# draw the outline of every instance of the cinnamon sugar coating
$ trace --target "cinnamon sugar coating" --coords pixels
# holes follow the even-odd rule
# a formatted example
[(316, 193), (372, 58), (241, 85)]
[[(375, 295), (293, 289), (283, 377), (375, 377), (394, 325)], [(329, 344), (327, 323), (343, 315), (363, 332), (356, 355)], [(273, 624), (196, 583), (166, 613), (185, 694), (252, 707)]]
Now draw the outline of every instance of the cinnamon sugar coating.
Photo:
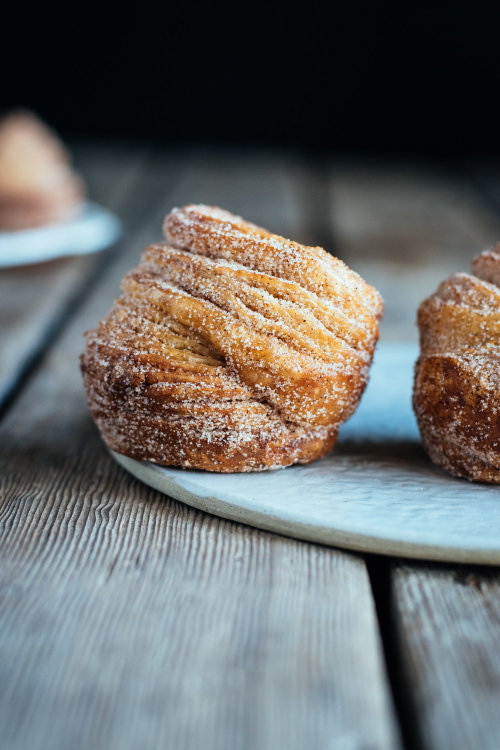
[(441, 284), (435, 294), (423, 301), (417, 313), (420, 332), (421, 354), (416, 365), (413, 402), (424, 446), (434, 462), (453, 475), (476, 481), (500, 484), (500, 243), (494, 248), (475, 257), (471, 263), (472, 274), (456, 273)]
[(340, 261), (318, 248), (306, 247), (271, 234), (221, 209), (193, 205), (171, 211), (164, 223), (166, 242), (147, 247), (139, 264), (122, 281), (122, 293), (105, 320), (87, 334), (87, 346), (81, 361), (90, 409), (108, 446), (117, 452), (156, 463), (225, 472), (262, 470), (311, 461), (327, 453), (334, 445), (340, 424), (353, 413), (365, 388), (383, 307), (380, 295)]

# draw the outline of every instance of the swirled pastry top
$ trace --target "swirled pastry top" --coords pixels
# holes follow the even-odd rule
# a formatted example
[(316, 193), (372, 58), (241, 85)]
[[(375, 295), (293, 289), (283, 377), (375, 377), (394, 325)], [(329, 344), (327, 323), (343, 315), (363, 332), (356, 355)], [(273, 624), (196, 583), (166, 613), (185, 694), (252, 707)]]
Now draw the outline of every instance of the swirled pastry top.
[(495, 248), (476, 255), (471, 264), (471, 273), (455, 273), (440, 284), (436, 292), (424, 301), (419, 308), (418, 318), (422, 354), (426, 355), (436, 352), (451, 352), (455, 354), (468, 349), (478, 350), (487, 347), (500, 346), (500, 242)]
[[(377, 291), (341, 262), (320, 248), (307, 247), (270, 233), (221, 209), (198, 204), (171, 211), (164, 224), (166, 242), (148, 246), (138, 267), (125, 276), (121, 294), (107, 319), (88, 335), (83, 365), (91, 380), (100, 377), (113, 384), (113, 403), (121, 407), (140, 393), (158, 412), (189, 421), (189, 430), (198, 429), (207, 435), (201, 417), (217, 410), (217, 434), (221, 440), (253, 440), (265, 433), (276, 446), (286, 432), (289, 448), (281, 448), (281, 465), (295, 461), (309, 460), (322, 454), (320, 443), (330, 448), (340, 423), (351, 416), (365, 387), (378, 333), (378, 320), (382, 313), (382, 300)], [(316, 449), (309, 453), (296, 449), (299, 432), (302, 441), (313, 440)], [(167, 462), (196, 466), (196, 460), (183, 461), (180, 455)], [(112, 442), (111, 427), (104, 436)], [(100, 400), (107, 394), (100, 388)], [(221, 418), (222, 403), (226, 410)]]
[[(145, 262), (153, 261), (150, 270), (191, 297), (190, 325), (198, 313), (196, 327), (237, 371), (242, 381), (257, 389), (290, 419), (316, 424), (327, 424), (345, 419), (352, 406), (351, 373), (355, 371), (365, 377), (378, 333), (377, 321), (383, 309), (380, 295), (343, 263), (319, 248), (307, 247), (274, 235), (219, 208), (191, 205), (181, 209), (174, 209), (166, 218), (164, 225), (165, 237), (173, 247), (155, 247), (146, 252)], [(163, 269), (158, 274), (158, 260)]]

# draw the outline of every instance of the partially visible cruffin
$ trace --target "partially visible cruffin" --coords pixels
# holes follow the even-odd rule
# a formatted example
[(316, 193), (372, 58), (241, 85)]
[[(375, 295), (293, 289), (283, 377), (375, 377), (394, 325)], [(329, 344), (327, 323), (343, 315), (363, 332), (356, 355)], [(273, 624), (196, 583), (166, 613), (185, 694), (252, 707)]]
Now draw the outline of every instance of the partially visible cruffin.
[(378, 335), (378, 321), (383, 312), (380, 294), (340, 261), (319, 248), (307, 247), (272, 234), (216, 207), (192, 205), (173, 210), (164, 220), (165, 242), (147, 247), (138, 266), (122, 280), (122, 294), (104, 321), (86, 335), (87, 345), (81, 361), (90, 409), (109, 448), (122, 454), (162, 464), (226, 472), (260, 470), (313, 461), (333, 448), (340, 424), (353, 413), (365, 387)]
[(417, 314), (420, 332), (421, 353), (416, 365), (413, 403), (423, 443), (431, 459), (449, 473), (475, 481), (500, 484), (500, 242), (491, 250), (485, 251), (474, 258), (471, 265), (472, 274), (460, 273), (454, 274), (440, 285), (435, 293), (422, 303)]

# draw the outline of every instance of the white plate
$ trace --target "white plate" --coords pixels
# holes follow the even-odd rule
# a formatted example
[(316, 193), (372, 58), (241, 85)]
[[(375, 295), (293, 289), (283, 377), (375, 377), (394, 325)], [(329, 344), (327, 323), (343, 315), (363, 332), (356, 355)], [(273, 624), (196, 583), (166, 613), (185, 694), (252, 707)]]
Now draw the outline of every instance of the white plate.
[(342, 428), (337, 446), (329, 456), (313, 464), (264, 473), (222, 475), (163, 467), (114, 454), (115, 459), (130, 472), (150, 486), (199, 509), (230, 519), (298, 538), (356, 550), (423, 559), (490, 564), (500, 564), (500, 489), (452, 478), (430, 463), (421, 447), (411, 405), (413, 366), (417, 353), (413, 345), (387, 344), (378, 348), (369, 386), (355, 416)]
[(39, 228), (12, 232), (0, 232), (0, 267), (11, 267), (48, 261), (56, 258), (90, 253), (99, 251), (115, 242), (121, 234), (121, 223), (114, 214), (94, 203), (86, 202), (79, 215), (70, 221), (47, 225)]

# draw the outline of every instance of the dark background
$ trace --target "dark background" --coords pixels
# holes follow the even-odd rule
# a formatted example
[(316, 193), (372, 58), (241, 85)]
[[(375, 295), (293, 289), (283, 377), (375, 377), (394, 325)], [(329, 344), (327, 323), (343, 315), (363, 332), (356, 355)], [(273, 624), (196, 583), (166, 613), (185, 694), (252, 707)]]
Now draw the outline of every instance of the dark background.
[(171, 143), (277, 144), (319, 151), (371, 153), (421, 153), (444, 158), (466, 153), (499, 153), (500, 76), (499, 27), (489, 5), (451, 3), (355, 2), (340, 5), (306, 2), (300, 5), (281, 3), (254, 4), (197, 2), (157, 5), (140, 2), (111, 9), (110, 5), (65, 6), (65, 11), (51, 11), (43, 4), (34, 10), (10, 2), (2, 42), (2, 108), (24, 105), (37, 111), (66, 136), (143, 138)]

